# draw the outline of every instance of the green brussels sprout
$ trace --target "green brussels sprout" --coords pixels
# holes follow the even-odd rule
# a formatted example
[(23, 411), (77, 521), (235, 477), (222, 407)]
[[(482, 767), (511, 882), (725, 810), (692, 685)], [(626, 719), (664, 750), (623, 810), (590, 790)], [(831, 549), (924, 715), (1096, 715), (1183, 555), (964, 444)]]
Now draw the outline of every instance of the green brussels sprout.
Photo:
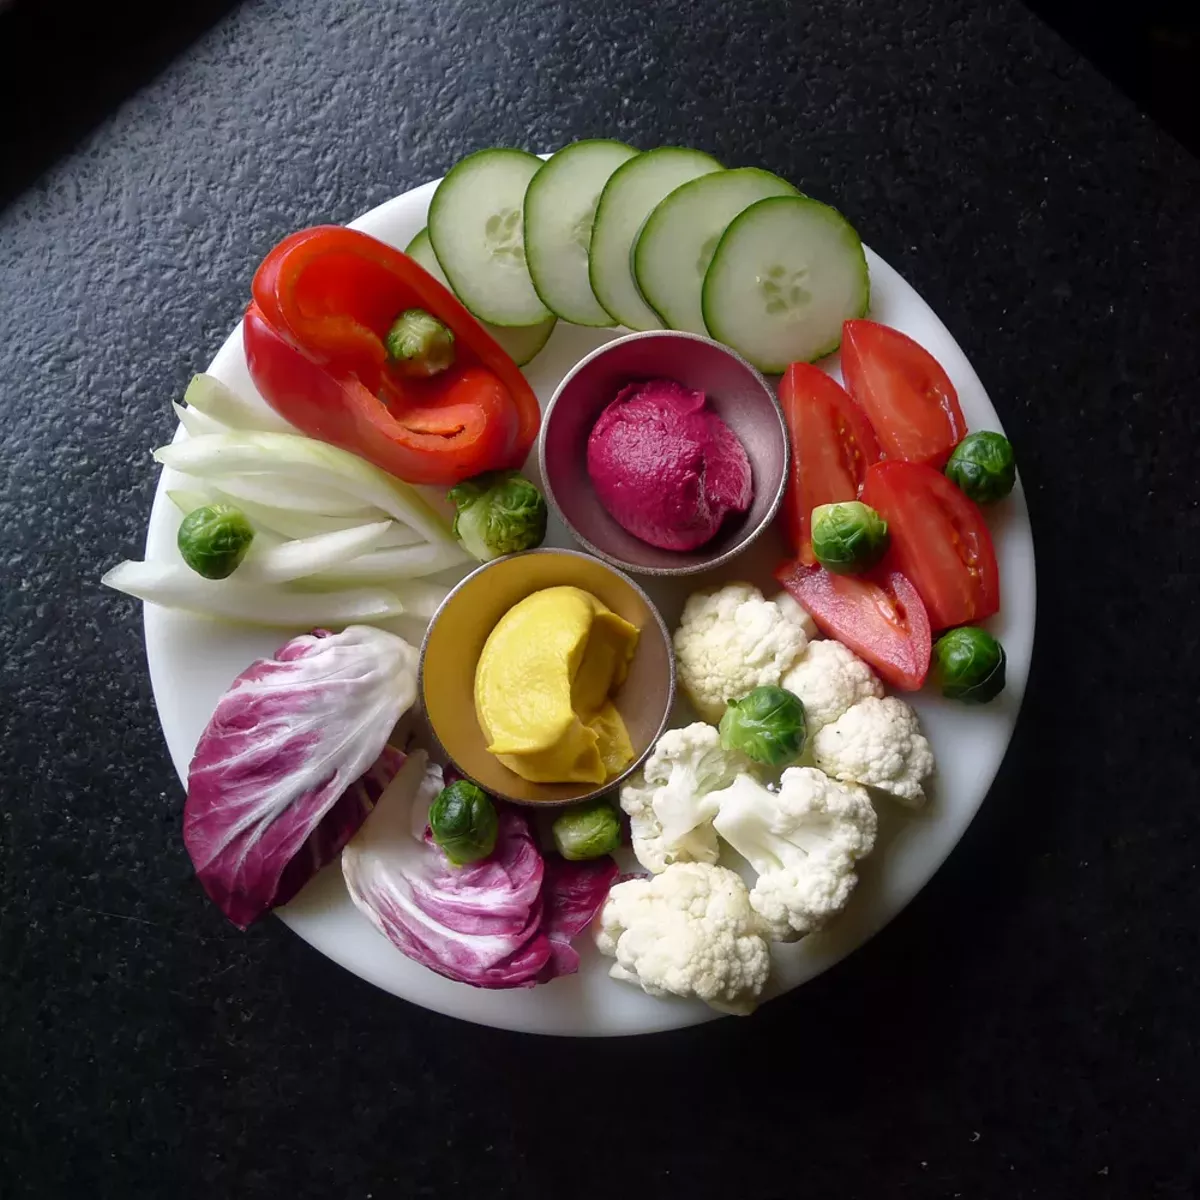
[(406, 376), (427, 377), (435, 375), (452, 365), (455, 358), (455, 336), (449, 328), (423, 309), (416, 308), (406, 310), (394, 321), (384, 340), (389, 358)]
[(435, 799), (430, 809), (429, 820), (435, 842), (440, 846), (452, 864), (461, 866), (486, 858), (494, 849), (498, 828), (498, 820), (494, 804), (486, 792), (468, 780), (458, 779), (444, 788)]
[(1006, 673), (1006, 655), (1000, 642), (984, 629), (971, 625), (950, 630), (936, 641), (933, 648), (933, 660), (935, 676), (944, 696), (969, 703), (985, 703), (996, 697), (1004, 689)]
[(456, 508), (453, 531), (467, 551), (481, 561), (486, 562), (504, 555), (534, 548), (545, 539), (547, 520), (547, 507), (539, 488), (516, 472), (511, 470), (487, 472), (456, 485), (448, 492), (448, 499)]
[(553, 842), (563, 858), (574, 861), (597, 858), (610, 854), (618, 848), (621, 840), (621, 827), (619, 815), (609, 799), (602, 797), (568, 808), (555, 818), (552, 825)]
[(1013, 490), (1016, 476), (1015, 460), (1011, 443), (1003, 435), (988, 431), (968, 434), (954, 450), (945, 468), (945, 475), (971, 499), (980, 504), (992, 503), (1001, 500)]
[(206, 579), (218, 580), (227, 578), (242, 562), (254, 538), (254, 530), (245, 515), (232, 504), (216, 503), (194, 509), (184, 517), (177, 534), (177, 545), (184, 562), (194, 571)]
[(886, 551), (889, 538), (887, 524), (873, 508), (859, 501), (849, 501), (817, 506), (812, 512), (811, 533), (813, 553), (821, 564), (833, 573), (848, 574), (864, 571), (875, 565)]
[(727, 750), (740, 752), (756, 762), (771, 766), (777, 766), (794, 760), (802, 754), (806, 739), (806, 719), (802, 701), (792, 693), (777, 686), (759, 686), (741, 700), (730, 702), (719, 724), (721, 745)]

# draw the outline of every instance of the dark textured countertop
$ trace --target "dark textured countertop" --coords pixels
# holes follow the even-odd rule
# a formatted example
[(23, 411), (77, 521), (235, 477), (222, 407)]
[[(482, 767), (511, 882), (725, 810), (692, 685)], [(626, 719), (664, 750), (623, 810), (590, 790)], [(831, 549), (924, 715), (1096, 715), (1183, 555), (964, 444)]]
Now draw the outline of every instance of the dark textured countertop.
[[(0, 761), (0, 1195), (5, 1197), (600, 1196), (632, 1189), (673, 1196), (896, 1198), (1191, 1197), (1200, 1190), (1198, 1052), (1197, 624), (1200, 167), (1015, 2), (819, 0), (806, 4), (584, 3), (302, 4), (241, 7), (0, 215), (4, 643)], [(284, 232), (320, 220), (341, 220), (441, 172), (467, 150), (503, 142), (541, 149), (597, 135), (698, 145), (731, 164), (762, 164), (837, 204), (941, 314), (986, 383), (1020, 455), (1039, 553), (1040, 613), (1033, 679), (1017, 739), (987, 805), (945, 867), (899, 920), (846, 963), (755, 1017), (649, 1039), (583, 1044), (498, 1033), (434, 1016), (383, 994), (325, 961), (272, 920), (240, 936), (201, 897), (178, 837), (182, 798), (154, 716), (136, 606), (96, 586), (103, 566), (140, 551), (154, 482), (148, 451), (172, 430), (169, 404), (237, 320), (254, 264)]]

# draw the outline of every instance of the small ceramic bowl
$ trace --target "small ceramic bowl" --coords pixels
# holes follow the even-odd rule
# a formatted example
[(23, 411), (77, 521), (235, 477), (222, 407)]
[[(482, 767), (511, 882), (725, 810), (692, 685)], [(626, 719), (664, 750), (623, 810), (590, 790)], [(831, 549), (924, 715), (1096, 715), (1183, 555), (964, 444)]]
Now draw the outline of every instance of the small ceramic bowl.
[[(580, 361), (558, 387), (544, 415), (539, 444), (539, 463), (548, 501), (573, 536), (589, 551), (623, 570), (654, 575), (687, 575), (717, 567), (744, 551), (771, 522), (780, 505), (787, 482), (790, 452), (783, 415), (765, 379), (748, 363), (727, 347), (700, 335), (671, 331), (651, 331), (628, 335), (605, 344)], [(666, 377), (705, 394), (714, 410), (732, 429), (745, 448), (751, 466), (754, 494), (748, 513), (730, 516), (710, 542), (695, 551), (681, 552), (653, 547), (624, 530), (602, 506), (589, 479), (586, 462), (587, 437), (602, 411), (628, 382)]]
[[(419, 687), (426, 716), (434, 736), (449, 759), (483, 789), (500, 798), (521, 804), (558, 805), (577, 802), (610, 792), (640, 765), (666, 726), (674, 700), (675, 666), (671, 640), (661, 617), (644, 592), (633, 581), (594, 558), (574, 550), (541, 549), (502, 558), (481, 566), (457, 585), (437, 611), (421, 646)], [(627, 678), (613, 698), (629, 734), (636, 757), (625, 772), (599, 786), (588, 783), (538, 784), (523, 779), (492, 756), (476, 717), (474, 687), (476, 668), (484, 643), (501, 617), (520, 600), (541, 589), (564, 585), (584, 588), (641, 632)]]

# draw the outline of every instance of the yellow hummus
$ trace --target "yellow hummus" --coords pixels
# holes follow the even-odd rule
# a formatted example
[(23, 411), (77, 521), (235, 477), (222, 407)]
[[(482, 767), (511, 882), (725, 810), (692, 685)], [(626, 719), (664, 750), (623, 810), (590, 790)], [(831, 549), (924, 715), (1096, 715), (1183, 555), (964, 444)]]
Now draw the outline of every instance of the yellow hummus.
[(626, 727), (609, 696), (624, 681), (640, 632), (585, 590), (566, 585), (540, 590), (522, 600), (503, 616), (487, 639), (476, 670), (474, 695), (477, 717), (491, 750), (503, 764), (532, 783), (587, 782), (599, 784), (619, 773), (634, 759)]

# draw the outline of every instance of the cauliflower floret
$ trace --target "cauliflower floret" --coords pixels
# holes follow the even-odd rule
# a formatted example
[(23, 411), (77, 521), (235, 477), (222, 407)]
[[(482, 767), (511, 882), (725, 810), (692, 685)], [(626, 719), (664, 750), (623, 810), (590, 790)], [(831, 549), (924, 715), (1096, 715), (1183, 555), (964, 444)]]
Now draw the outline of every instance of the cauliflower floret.
[(858, 880), (853, 861), (844, 855), (813, 855), (801, 871), (778, 870), (759, 877), (751, 894), (751, 905), (762, 919), (773, 941), (791, 942), (823, 928), (845, 908)]
[(791, 941), (825, 926), (847, 903), (857, 881), (855, 863), (874, 848), (878, 820), (864, 787), (836, 783), (819, 770), (803, 767), (787, 769), (782, 776), (777, 794), (749, 776), (740, 776), (730, 787), (715, 795), (721, 809), (714, 823), (718, 833), (752, 865), (759, 876), (749, 898), (752, 907), (763, 919), (775, 940)]
[(920, 732), (917, 716), (910, 706), (893, 697), (881, 699), (871, 697), (858, 702), (833, 723), (822, 728), (813, 740), (814, 760), (817, 766), (838, 780), (854, 782), (887, 792), (909, 807), (918, 807), (926, 801), (922, 783), (934, 770), (934, 758), (928, 741)]
[(638, 985), (651, 996), (698, 997), (717, 1010), (745, 1016), (754, 1009), (770, 972), (770, 954), (743, 880), (731, 870), (707, 863), (674, 863), (658, 876), (629, 880), (612, 887), (601, 913), (595, 942), (602, 953), (617, 960), (609, 972), (613, 978)]
[(620, 790), (621, 808), (630, 816), (633, 852), (640, 863), (654, 874), (662, 873), (671, 863), (689, 861), (716, 863), (719, 850), (711, 822), (718, 808), (707, 799), (710, 793), (731, 783), (743, 760), (721, 748), (718, 730), (709, 725), (698, 722), (684, 728), (671, 730), (662, 735), (640, 772)]
[(823, 727), (836, 721), (856, 703), (869, 697), (881, 698), (884, 694), (883, 685), (868, 666), (849, 648), (838, 641), (829, 639), (811, 642), (800, 659), (783, 678), (781, 686), (796, 695), (803, 703), (808, 734), (811, 738)]
[(790, 593), (785, 590), (773, 596), (771, 602), (777, 605), (785, 617), (792, 622), (800, 625), (809, 641), (817, 640), (820, 635), (818, 628), (812, 616)]
[(674, 640), (679, 682), (701, 718), (716, 723), (724, 713), (728, 701), (742, 698), (757, 686), (776, 685), (805, 649), (808, 639), (803, 609), (797, 604), (786, 610), (776, 602), (766, 600), (758, 589), (746, 583), (731, 583), (715, 591), (694, 593), (687, 601)]

